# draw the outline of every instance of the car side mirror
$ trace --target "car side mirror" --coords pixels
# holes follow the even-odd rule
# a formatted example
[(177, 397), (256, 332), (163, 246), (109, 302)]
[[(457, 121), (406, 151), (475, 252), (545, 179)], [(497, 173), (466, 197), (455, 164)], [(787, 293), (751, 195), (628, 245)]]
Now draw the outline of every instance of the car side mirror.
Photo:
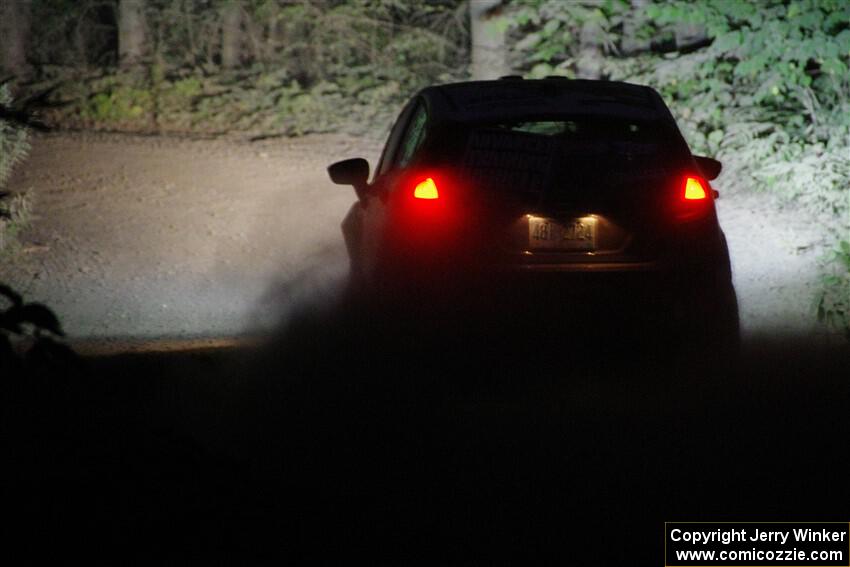
[(368, 184), (368, 180), (370, 169), (368, 161), (362, 158), (352, 158), (334, 163), (327, 168), (330, 179), (336, 184), (349, 185), (353, 186), (359, 198), (364, 197)]
[(708, 157), (700, 156), (694, 156), (694, 160), (704, 176), (709, 181), (717, 178), (722, 170), (722, 163), (717, 160)]

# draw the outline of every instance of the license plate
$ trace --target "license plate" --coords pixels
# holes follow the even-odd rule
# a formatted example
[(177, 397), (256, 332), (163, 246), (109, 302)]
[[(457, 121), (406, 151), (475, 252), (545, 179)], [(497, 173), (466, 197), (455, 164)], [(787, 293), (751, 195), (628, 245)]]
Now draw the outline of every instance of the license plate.
[(564, 222), (557, 222), (546, 218), (531, 216), (528, 218), (529, 224), (529, 245), (531, 249), (567, 250), (590, 251), (595, 250), (597, 221), (596, 217), (583, 217)]

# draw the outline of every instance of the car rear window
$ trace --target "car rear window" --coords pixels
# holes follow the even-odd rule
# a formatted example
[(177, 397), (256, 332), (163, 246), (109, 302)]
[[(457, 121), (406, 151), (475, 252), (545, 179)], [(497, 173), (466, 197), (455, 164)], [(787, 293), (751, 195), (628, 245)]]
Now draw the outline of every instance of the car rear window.
[(657, 120), (642, 121), (613, 117), (590, 116), (553, 119), (525, 119), (479, 124), (469, 129), (463, 159), (464, 168), (479, 178), (516, 185), (527, 191), (542, 191), (553, 177), (575, 174), (586, 176), (594, 174), (602, 178), (643, 176), (665, 170), (682, 154), (683, 148), (676, 146), (675, 137), (664, 122)]
[(647, 88), (639, 86), (614, 82), (593, 82), (586, 84), (580, 81), (517, 81), (515, 82), (465, 83), (446, 86), (442, 89), (454, 107), (466, 111), (474, 111), (484, 108), (514, 108), (518, 106), (535, 105), (539, 108), (557, 108), (587, 106), (628, 106), (654, 112), (655, 106)]

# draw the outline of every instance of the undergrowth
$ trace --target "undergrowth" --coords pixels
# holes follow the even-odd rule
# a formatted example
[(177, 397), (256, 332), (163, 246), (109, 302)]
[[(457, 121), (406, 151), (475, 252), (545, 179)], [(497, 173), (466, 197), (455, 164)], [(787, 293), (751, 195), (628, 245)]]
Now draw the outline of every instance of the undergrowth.
[[(3, 188), (12, 172), (13, 167), (20, 163), (26, 156), (30, 148), (27, 129), (22, 126), (11, 121), (0, 118), (0, 261), (4, 260), (17, 249), (18, 241), (18, 235), (28, 222), (30, 217), (30, 202), (27, 194), (13, 194), (4, 192)], [(9, 109), (12, 105), (12, 97), (7, 84), (1, 84), (0, 89), (0, 107)]]
[[(11, 121), (0, 118), (0, 191), (10, 175), (14, 166), (25, 158), (30, 148), (27, 129)], [(10, 108), (13, 101), (8, 84), (0, 84), (0, 108)]]
[(0, 192), (0, 262), (6, 261), (15, 255), (20, 247), (19, 234), (28, 226), (31, 216), (31, 202), (28, 194), (24, 193), (12, 194)]

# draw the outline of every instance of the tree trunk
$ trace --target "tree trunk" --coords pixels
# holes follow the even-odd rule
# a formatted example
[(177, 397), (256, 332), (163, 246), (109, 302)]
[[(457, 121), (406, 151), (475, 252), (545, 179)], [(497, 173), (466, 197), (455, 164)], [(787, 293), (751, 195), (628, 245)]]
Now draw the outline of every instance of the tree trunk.
[(146, 53), (146, 25), (144, 13), (145, 4), (144, 0), (119, 0), (118, 31), (119, 64), (123, 67), (131, 67), (141, 63)]
[(0, 0), (0, 66), (6, 72), (16, 75), (25, 75), (30, 69), (27, 60), (27, 49), (29, 41), (31, 19), (30, 0)]
[(501, 13), (501, 0), (469, 0), (469, 11), (471, 27), (471, 75), (473, 80), (493, 79), (510, 73), (507, 56), (506, 37), (504, 19)]
[(583, 23), (580, 33), (580, 49), (578, 57), (576, 73), (577, 77), (581, 79), (600, 79), (602, 75), (602, 66), (604, 62), (604, 58), (600, 44), (602, 31), (597, 22), (591, 20)]
[(241, 64), (243, 36), (242, 31), (242, 12), (241, 7), (236, 0), (231, 0), (225, 3), (222, 9), (221, 18), (222, 37), (221, 50), (221, 59), (222, 67), (226, 69), (235, 69)]
[(651, 42), (647, 39), (640, 39), (637, 35), (637, 30), (644, 21), (643, 10), (649, 4), (649, 0), (631, 0), (630, 5), (630, 10), (627, 18), (623, 23), (623, 37), (621, 45), (622, 53), (627, 56), (650, 50)]

